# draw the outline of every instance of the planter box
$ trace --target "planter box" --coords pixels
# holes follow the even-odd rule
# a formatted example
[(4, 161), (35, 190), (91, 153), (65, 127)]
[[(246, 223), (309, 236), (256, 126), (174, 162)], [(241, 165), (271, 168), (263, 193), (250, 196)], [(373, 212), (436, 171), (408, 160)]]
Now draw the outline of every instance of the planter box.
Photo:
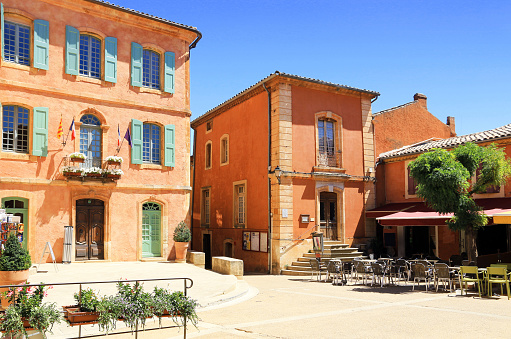
[(65, 319), (71, 324), (80, 323), (87, 323), (91, 324), (96, 323), (99, 316), (99, 312), (83, 312), (79, 311), (79, 307), (76, 305), (72, 306), (63, 306)]
[(107, 173), (106, 178), (115, 179), (120, 179), (121, 175), (113, 174), (108, 174)]
[(106, 162), (110, 165), (121, 165), (122, 162), (118, 161), (109, 160)]
[(85, 159), (79, 158), (70, 158), (70, 162), (71, 161), (75, 163), (84, 163)]
[(63, 172), (63, 175), (67, 177), (79, 177), (83, 174), (80, 172)]
[(87, 172), (86, 177), (100, 177), (103, 175), (100, 173), (88, 173)]

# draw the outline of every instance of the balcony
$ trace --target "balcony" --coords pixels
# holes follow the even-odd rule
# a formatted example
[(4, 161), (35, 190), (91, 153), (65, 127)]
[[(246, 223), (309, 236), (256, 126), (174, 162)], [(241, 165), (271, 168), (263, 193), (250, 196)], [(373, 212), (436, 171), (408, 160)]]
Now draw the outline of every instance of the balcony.
[(68, 180), (73, 179), (73, 180), (90, 181), (88, 180), (105, 182), (112, 181), (117, 181), (124, 174), (119, 165), (122, 163), (122, 158), (116, 157), (107, 157), (106, 159), (92, 158), (87, 158), (83, 159), (72, 155), (64, 158), (63, 161), (62, 173)]
[(335, 153), (321, 153), (317, 155), (316, 163), (317, 165), (313, 167), (313, 173), (345, 173), (345, 169), (341, 168), (342, 161), (341, 163), (342, 156), (341, 158), (342, 153), (339, 151)]

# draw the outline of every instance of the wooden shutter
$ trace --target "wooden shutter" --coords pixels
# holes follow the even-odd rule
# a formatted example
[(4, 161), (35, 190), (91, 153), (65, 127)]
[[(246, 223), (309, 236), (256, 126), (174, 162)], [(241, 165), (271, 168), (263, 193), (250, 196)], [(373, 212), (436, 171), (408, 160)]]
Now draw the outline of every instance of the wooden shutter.
[(75, 28), (71, 26), (66, 26), (66, 49), (65, 72), (67, 74), (74, 75), (78, 75), (79, 65), (79, 41), (80, 36), (79, 31)]
[(109, 82), (116, 83), (117, 81), (117, 39), (114, 37), (106, 37), (105, 40), (104, 62), (105, 66), (105, 78), (104, 80)]
[(170, 93), (174, 94), (175, 80), (175, 53), (171, 52), (165, 52), (164, 79), (164, 92)]
[(49, 22), (44, 20), (34, 20), (34, 45), (33, 49), (34, 59), (34, 67), (40, 69), (49, 70)]
[(48, 152), (48, 115), (49, 109), (46, 107), (35, 107), (33, 111), (33, 143), (32, 154), (36, 156), (41, 156), (46, 157)]
[(132, 135), (132, 139), (131, 160), (132, 164), (142, 164), (143, 140), (143, 124), (140, 120), (132, 119), (131, 130)]
[(170, 167), (175, 167), (175, 125), (170, 124), (165, 126), (165, 151), (164, 155), (165, 157), (164, 161), (164, 165)]
[(4, 8), (3, 3), (0, 3), (0, 17), (1, 33), (0, 31), (1, 39), (1, 57), (3, 61), (4, 59), (4, 30)]
[(143, 49), (141, 45), (134, 42), (132, 42), (131, 47), (131, 85), (140, 87), (142, 86), (143, 68)]

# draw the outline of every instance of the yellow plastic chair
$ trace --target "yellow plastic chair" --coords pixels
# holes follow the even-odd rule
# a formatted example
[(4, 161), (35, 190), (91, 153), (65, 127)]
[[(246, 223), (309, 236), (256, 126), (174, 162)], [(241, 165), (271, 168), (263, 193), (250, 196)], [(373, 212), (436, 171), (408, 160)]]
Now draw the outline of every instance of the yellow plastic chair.
[(461, 266), (460, 269), (459, 280), (460, 278), (461, 295), (463, 295), (464, 283), (466, 284), (465, 293), (466, 295), (467, 293), (468, 287), (468, 283), (470, 282), (477, 283), (478, 287), (479, 297), (481, 297), (481, 285), (482, 281), (479, 277), (478, 271), (478, 267), (476, 266)]
[(485, 279), (487, 283), (488, 295), (491, 296), (492, 290), (492, 283), (500, 284), (501, 290), (501, 296), (503, 293), (503, 284), (506, 284), (508, 300), (510, 299), (510, 294), (509, 279), (506, 267), (490, 266), (492, 267), (488, 267), (485, 275)]

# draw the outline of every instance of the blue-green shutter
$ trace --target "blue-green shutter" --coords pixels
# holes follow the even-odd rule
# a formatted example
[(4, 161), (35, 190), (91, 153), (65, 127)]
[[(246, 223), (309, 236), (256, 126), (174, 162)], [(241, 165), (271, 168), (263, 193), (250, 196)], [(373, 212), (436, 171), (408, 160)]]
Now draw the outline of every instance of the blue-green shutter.
[(164, 165), (170, 167), (175, 167), (175, 125), (171, 124), (165, 126), (165, 154)]
[(164, 81), (164, 92), (170, 93), (174, 94), (175, 82), (175, 53), (173, 52), (165, 52)]
[(46, 157), (48, 152), (48, 121), (49, 109), (46, 107), (35, 107), (33, 111), (33, 143), (32, 154), (36, 156), (42, 156)]
[(3, 3), (0, 3), (0, 16), (1, 34), (0, 32), (1, 38), (1, 55), (3, 61), (4, 59), (4, 25), (4, 8)]
[(117, 39), (114, 37), (106, 37), (105, 40), (105, 54), (104, 52), (105, 58), (105, 78), (104, 80), (109, 82), (116, 83), (117, 81)]
[(34, 58), (34, 67), (40, 69), (49, 70), (49, 22), (45, 20), (34, 20), (34, 46), (33, 50)]
[(143, 49), (141, 45), (134, 42), (132, 42), (131, 47), (131, 85), (140, 87), (142, 86), (143, 66)]
[(132, 145), (131, 154), (131, 160), (132, 164), (142, 164), (142, 158), (143, 136), (143, 124), (140, 120), (132, 119), (131, 128)]
[(80, 34), (77, 29), (71, 26), (66, 26), (66, 52), (65, 69), (65, 73), (73, 75), (78, 75), (79, 65), (79, 38)]

